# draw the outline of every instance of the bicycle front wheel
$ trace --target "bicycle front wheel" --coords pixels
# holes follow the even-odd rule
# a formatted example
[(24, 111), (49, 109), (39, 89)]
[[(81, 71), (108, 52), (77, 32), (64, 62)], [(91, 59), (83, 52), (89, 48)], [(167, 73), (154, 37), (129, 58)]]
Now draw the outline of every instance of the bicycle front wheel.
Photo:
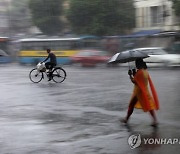
[(63, 82), (66, 78), (66, 71), (63, 69), (59, 67), (58, 67), (54, 69), (52, 73), (52, 78), (54, 82), (59, 83)]
[(29, 76), (30, 80), (34, 83), (38, 83), (42, 80), (43, 76), (43, 73), (38, 71), (35, 67), (34, 69), (31, 70), (29, 74)]

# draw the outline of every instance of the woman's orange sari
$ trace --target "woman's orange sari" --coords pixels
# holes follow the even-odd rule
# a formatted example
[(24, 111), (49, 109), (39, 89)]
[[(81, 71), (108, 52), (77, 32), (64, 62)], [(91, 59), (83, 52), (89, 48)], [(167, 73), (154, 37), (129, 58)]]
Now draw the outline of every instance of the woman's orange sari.
[[(138, 101), (135, 106), (135, 108), (140, 108), (144, 110), (144, 112), (146, 112), (152, 110), (158, 110), (159, 108), (159, 102), (157, 94), (155, 88), (151, 79), (148, 73), (145, 69), (141, 69), (139, 70), (138, 70), (134, 77), (135, 86), (134, 89), (133, 93), (132, 98), (135, 96), (137, 97)], [(150, 91), (149, 89), (150, 86)], [(150, 92), (151, 89), (151, 94)]]

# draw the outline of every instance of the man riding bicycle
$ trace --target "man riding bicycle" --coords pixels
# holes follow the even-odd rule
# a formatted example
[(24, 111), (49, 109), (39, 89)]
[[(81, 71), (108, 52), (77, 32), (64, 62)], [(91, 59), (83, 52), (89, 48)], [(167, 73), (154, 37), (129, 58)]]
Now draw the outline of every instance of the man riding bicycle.
[[(52, 70), (54, 66), (55, 67), (57, 63), (56, 56), (54, 53), (52, 53), (51, 49), (47, 49), (48, 56), (47, 57), (44, 61), (41, 62), (46, 62), (45, 64), (46, 68), (49, 69), (49, 80), (47, 81), (50, 81), (52, 77), (51, 78), (52, 74)], [(48, 60), (49, 59), (51, 60), (47, 62), (46, 61)]]

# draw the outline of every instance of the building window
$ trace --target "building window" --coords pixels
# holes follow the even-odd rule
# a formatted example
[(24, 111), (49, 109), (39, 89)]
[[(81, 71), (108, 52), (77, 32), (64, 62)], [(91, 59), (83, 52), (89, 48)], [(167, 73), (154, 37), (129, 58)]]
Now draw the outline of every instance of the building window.
[(150, 8), (151, 14), (151, 26), (158, 26), (160, 23), (160, 10), (158, 6), (154, 6)]

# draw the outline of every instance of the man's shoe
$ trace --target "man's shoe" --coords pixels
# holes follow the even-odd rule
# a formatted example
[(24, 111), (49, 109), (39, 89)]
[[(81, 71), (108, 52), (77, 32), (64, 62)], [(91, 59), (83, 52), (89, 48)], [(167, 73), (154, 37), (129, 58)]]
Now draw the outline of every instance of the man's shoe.
[(51, 81), (51, 78), (49, 78), (48, 81)]

